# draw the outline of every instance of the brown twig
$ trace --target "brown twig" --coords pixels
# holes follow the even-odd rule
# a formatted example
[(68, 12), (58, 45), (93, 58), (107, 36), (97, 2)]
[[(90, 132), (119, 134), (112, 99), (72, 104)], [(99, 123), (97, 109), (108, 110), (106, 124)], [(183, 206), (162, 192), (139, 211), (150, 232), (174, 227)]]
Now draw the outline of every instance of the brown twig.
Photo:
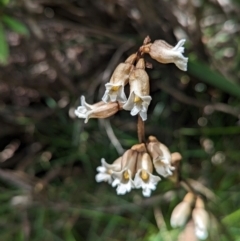
[(240, 109), (235, 108), (223, 103), (212, 103), (200, 101), (196, 99), (190, 97), (186, 95), (174, 88), (173, 88), (170, 86), (161, 82), (159, 82), (156, 86), (169, 94), (179, 101), (188, 105), (190, 105), (202, 108), (209, 108), (213, 110), (226, 113), (234, 116), (238, 118), (240, 117)]
[(143, 121), (141, 117), (140, 116), (139, 114), (138, 116), (138, 120), (137, 127), (138, 137), (139, 143), (144, 143), (145, 141), (145, 126)]

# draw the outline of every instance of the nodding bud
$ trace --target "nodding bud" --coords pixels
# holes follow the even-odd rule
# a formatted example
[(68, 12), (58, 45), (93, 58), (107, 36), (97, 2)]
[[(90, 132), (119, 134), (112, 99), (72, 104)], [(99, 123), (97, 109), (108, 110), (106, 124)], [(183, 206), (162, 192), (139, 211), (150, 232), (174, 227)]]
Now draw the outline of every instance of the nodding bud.
[(176, 227), (180, 227), (184, 225), (188, 219), (191, 213), (192, 207), (195, 197), (193, 193), (187, 193), (184, 198), (183, 201), (178, 204), (174, 209), (171, 216), (170, 223), (171, 221), (171, 226), (175, 228)]
[(188, 70), (187, 69), (187, 65), (188, 59), (181, 54), (185, 51), (183, 46), (185, 42), (185, 39), (183, 39), (178, 42), (176, 46), (173, 47), (163, 40), (157, 40), (152, 43), (145, 45), (143, 45), (139, 50), (143, 53), (148, 53), (151, 57), (159, 62), (164, 64), (173, 63), (180, 69), (184, 71)]
[(83, 95), (81, 98), (81, 106), (80, 106), (75, 110), (75, 114), (77, 117), (85, 119), (85, 123), (87, 123), (90, 117), (91, 118), (107, 118), (115, 114), (119, 110), (119, 106), (117, 102), (107, 103), (105, 103), (102, 101), (92, 105), (87, 104)]
[(197, 197), (196, 203), (192, 213), (192, 217), (195, 225), (195, 233), (198, 238), (202, 240), (204, 240), (208, 237), (209, 219), (209, 215), (207, 211), (205, 209), (203, 200), (199, 197)]
[(124, 63), (120, 63), (116, 68), (113, 73), (109, 82), (105, 85), (106, 89), (106, 90), (102, 99), (105, 103), (117, 101), (124, 103), (127, 99), (124, 92), (124, 86), (128, 83), (129, 79), (129, 75), (133, 68), (133, 63), (135, 62), (137, 54), (132, 54), (132, 55), (128, 57)]

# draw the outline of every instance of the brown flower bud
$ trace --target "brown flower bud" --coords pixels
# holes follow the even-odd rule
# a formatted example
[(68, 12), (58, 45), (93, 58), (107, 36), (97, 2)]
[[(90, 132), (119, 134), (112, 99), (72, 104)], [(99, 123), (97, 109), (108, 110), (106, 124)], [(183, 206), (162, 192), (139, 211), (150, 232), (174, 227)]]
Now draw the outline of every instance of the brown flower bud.
[(141, 58), (138, 62), (135, 68), (131, 73), (129, 77), (130, 90), (130, 94), (128, 99), (126, 103), (124, 104), (123, 108), (126, 110), (131, 110), (131, 115), (133, 116), (138, 114), (139, 113), (144, 122), (147, 118), (147, 110), (149, 105), (152, 98), (149, 95), (149, 79), (148, 75), (145, 70), (145, 64), (144, 59)]
[(115, 114), (119, 110), (119, 106), (117, 102), (108, 103), (104, 103), (103, 101), (97, 103), (93, 105), (90, 105), (85, 102), (85, 98), (83, 95), (81, 98), (81, 106), (80, 106), (75, 110), (75, 114), (77, 117), (85, 119), (85, 123), (87, 123), (89, 118), (107, 118)]
[(158, 141), (156, 137), (152, 136), (151, 136), (148, 138), (150, 142), (147, 144), (147, 148), (150, 154), (153, 159), (153, 163), (157, 173), (164, 177), (166, 177), (172, 175), (172, 171), (175, 169), (172, 165), (171, 167), (171, 154), (168, 148), (163, 144)]
[(137, 54), (131, 54), (133, 55), (129, 56), (125, 62), (118, 65), (114, 71), (109, 82), (104, 86), (106, 86), (106, 90), (102, 99), (105, 103), (117, 101), (121, 102), (125, 102), (127, 99), (124, 92), (124, 86), (128, 83), (129, 79), (129, 75), (133, 68), (133, 63), (135, 62)]
[(184, 52), (184, 47), (182, 47), (185, 42), (185, 40), (183, 39), (179, 41), (175, 47), (172, 46), (163, 40), (157, 40), (153, 42), (155, 43), (144, 45), (139, 50), (143, 53), (147, 53), (154, 59), (161, 63), (165, 64), (169, 63), (173, 63), (180, 69), (184, 71), (188, 70), (187, 69), (187, 65), (188, 59), (181, 54)]

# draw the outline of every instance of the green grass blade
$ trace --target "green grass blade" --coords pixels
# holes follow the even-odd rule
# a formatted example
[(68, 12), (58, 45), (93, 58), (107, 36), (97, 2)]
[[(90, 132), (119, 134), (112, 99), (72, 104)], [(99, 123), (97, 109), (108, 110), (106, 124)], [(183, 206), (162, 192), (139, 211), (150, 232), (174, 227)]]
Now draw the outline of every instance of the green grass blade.
[(192, 61), (190, 60), (188, 65), (188, 69), (189, 73), (195, 76), (201, 80), (202, 81), (206, 83), (216, 87), (227, 93), (232, 95), (233, 96), (240, 98), (240, 86), (229, 81), (223, 76), (220, 74), (212, 70), (205, 64), (201, 62), (196, 60)]
[(7, 43), (4, 29), (1, 23), (0, 24), (0, 63), (5, 64), (7, 64), (7, 60), (9, 55), (9, 50), (8, 43)]
[(4, 23), (12, 30), (17, 33), (28, 36), (29, 35), (29, 31), (27, 27), (24, 24), (17, 20), (12, 17), (11, 17), (7, 15), (3, 15), (2, 18), (3, 23)]

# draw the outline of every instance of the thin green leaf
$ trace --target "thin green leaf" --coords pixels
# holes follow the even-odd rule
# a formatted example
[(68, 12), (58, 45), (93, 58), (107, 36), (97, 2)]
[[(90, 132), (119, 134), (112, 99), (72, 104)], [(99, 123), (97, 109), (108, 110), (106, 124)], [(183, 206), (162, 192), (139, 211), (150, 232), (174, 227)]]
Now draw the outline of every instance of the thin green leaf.
[(24, 35), (29, 35), (29, 31), (27, 27), (24, 24), (17, 20), (9, 16), (5, 15), (2, 16), (2, 21), (12, 30), (17, 33)]
[(188, 71), (193, 75), (200, 79), (202, 81), (206, 83), (216, 87), (227, 93), (228, 93), (236, 97), (240, 98), (240, 86), (229, 81), (223, 76), (220, 74), (212, 70), (205, 64), (201, 62), (196, 60), (192, 61), (190, 59), (188, 66)]
[(0, 63), (5, 64), (7, 64), (7, 60), (9, 55), (9, 50), (8, 43), (7, 43), (4, 29), (1, 23), (0, 24)]

